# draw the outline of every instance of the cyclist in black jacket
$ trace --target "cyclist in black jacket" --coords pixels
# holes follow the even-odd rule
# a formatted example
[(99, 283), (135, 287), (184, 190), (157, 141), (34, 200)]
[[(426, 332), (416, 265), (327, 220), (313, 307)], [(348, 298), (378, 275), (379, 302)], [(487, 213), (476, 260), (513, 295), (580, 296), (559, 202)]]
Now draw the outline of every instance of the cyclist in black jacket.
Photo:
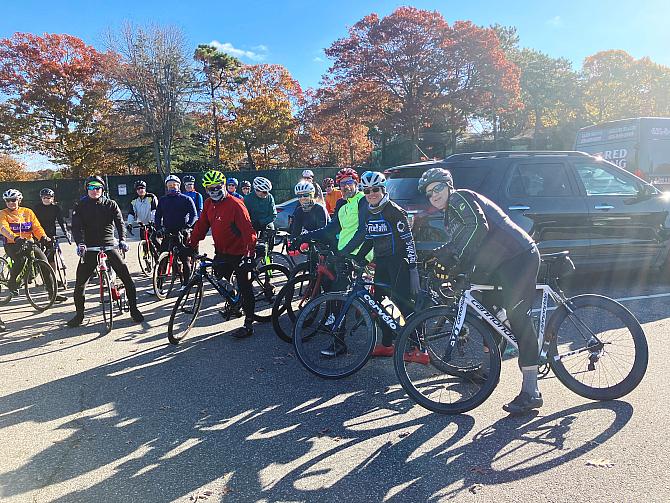
[[(48, 262), (54, 271), (56, 271), (55, 257), (56, 247), (56, 223), (58, 223), (67, 240), (71, 243), (71, 237), (67, 229), (60, 207), (54, 203), (55, 192), (49, 188), (43, 188), (40, 192), (41, 203), (35, 207), (34, 212), (37, 218), (51, 241), (45, 242), (44, 251)], [(56, 301), (63, 301), (66, 299), (64, 295), (56, 294)], [(59, 288), (66, 287), (59, 281)]]
[(293, 220), (290, 229), (290, 237), (295, 238), (306, 232), (316, 230), (325, 226), (330, 219), (328, 214), (324, 206), (316, 202), (316, 196), (315, 187), (311, 182), (301, 181), (295, 186), (294, 191), (299, 200), (299, 204), (296, 208), (292, 216)]
[[(70, 327), (76, 327), (82, 323), (84, 314), (84, 291), (86, 283), (97, 266), (97, 251), (87, 251), (87, 247), (114, 247), (116, 243), (114, 236), (114, 229), (118, 233), (119, 241), (118, 246), (122, 251), (127, 252), (129, 248), (125, 240), (126, 234), (122, 213), (117, 203), (104, 195), (104, 182), (102, 178), (97, 176), (90, 176), (86, 181), (87, 196), (81, 199), (75, 206), (72, 218), (72, 228), (74, 240), (77, 245), (77, 254), (83, 259), (78, 263), (74, 293), (74, 300), (76, 311), (75, 316), (66, 323)], [(136, 289), (126, 264), (117, 250), (111, 249), (106, 252), (109, 263), (125, 286), (131, 317), (136, 323), (145, 320), (137, 307)]]
[(536, 284), (540, 261), (539, 252), (532, 238), (512, 221), (495, 203), (478, 193), (467, 190), (454, 190), (453, 181), (450, 171), (440, 168), (432, 168), (423, 174), (418, 185), (419, 192), (424, 192), (433, 206), (445, 211), (445, 225), (449, 240), (433, 252), (443, 272), (450, 274), (474, 269), (473, 278), (478, 282), (487, 282), (501, 287), (502, 293), (499, 305), (505, 308), (512, 331), (517, 336), (519, 348), (519, 363), (523, 378), (521, 393), (502, 408), (513, 414), (524, 413), (542, 406), (543, 400), (537, 384), (539, 351), (537, 336), (530, 312), (536, 292)]

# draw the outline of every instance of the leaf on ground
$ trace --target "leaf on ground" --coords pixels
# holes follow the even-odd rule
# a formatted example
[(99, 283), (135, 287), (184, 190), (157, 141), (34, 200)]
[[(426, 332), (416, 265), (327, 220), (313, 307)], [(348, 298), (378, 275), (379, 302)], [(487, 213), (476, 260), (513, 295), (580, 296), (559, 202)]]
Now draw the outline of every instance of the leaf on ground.
[(200, 409), (200, 414), (202, 415), (206, 415), (208, 414), (208, 410), (206, 409), (202, 409), (201, 411)]
[(468, 490), (472, 493), (475, 494), (480, 491), (483, 487), (482, 484), (475, 484), (471, 486), (470, 486)]
[(224, 486), (221, 490), (221, 494), (224, 495), (228, 494), (232, 492), (233, 492), (233, 490), (227, 486)]
[(488, 471), (488, 469), (483, 467), (475, 466), (470, 469), (470, 472), (476, 473), (482, 475), (486, 474)]
[(262, 367), (259, 367), (255, 369), (257, 373), (258, 372), (263, 372), (266, 370)]
[(603, 468), (611, 468), (615, 466), (615, 465), (611, 460), (603, 458), (598, 458), (600, 459), (596, 459), (588, 460), (586, 463), (587, 466), (591, 466)]
[(403, 432), (399, 434), (399, 435), (400, 438), (404, 438), (408, 436), (409, 436), (410, 433), (408, 432)]
[(203, 494), (207, 496), (211, 496), (213, 493), (212, 491), (206, 490), (208, 491), (204, 491)]
[(323, 436), (330, 432), (330, 428), (324, 428), (320, 430), (319, 431), (319, 435), (322, 436)]

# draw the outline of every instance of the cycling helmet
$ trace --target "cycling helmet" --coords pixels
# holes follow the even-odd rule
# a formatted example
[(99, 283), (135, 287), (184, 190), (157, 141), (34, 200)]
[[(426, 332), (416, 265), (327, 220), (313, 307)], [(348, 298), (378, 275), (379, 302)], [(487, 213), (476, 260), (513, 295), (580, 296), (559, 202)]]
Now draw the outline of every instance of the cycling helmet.
[(360, 184), (361, 189), (376, 187), (381, 187), (385, 188), (386, 184), (386, 179), (382, 172), (369, 171), (365, 171), (361, 177)]
[(451, 173), (447, 170), (443, 168), (431, 168), (423, 173), (418, 183), (418, 192), (425, 193), (427, 186), (435, 182), (442, 182), (447, 184), (450, 189), (453, 189), (453, 179)]
[(272, 183), (267, 178), (261, 177), (256, 177), (253, 181), (253, 186), (254, 190), (257, 190), (263, 192), (270, 192), (272, 189)]
[(101, 185), (104, 189), (105, 183), (102, 177), (95, 175), (86, 178), (84, 185), (86, 187), (90, 184), (96, 185), (97, 184)]
[(53, 190), (49, 188), (43, 188), (40, 192), (40, 197), (54, 197), (55, 194)]
[(323, 188), (326, 188), (330, 186), (334, 186), (335, 181), (331, 178), (327, 177), (326, 179), (325, 177), (322, 184)]
[(343, 168), (337, 172), (335, 181), (339, 185), (341, 181), (347, 178), (351, 178), (358, 182), (360, 181), (359, 175), (354, 169), (350, 168)]
[(181, 185), (181, 180), (175, 175), (168, 175), (165, 179), (164, 183), (165, 183), (166, 186), (168, 182), (176, 182)]
[(22, 197), (22, 193), (19, 190), (15, 189), (7, 189), (3, 194), (3, 199), (5, 200), (10, 199), (14, 199), (21, 200), (23, 196)]
[(205, 188), (209, 186), (216, 185), (224, 185), (226, 182), (226, 178), (224, 174), (220, 171), (216, 170), (210, 170), (204, 174), (202, 183)]
[(227, 185), (234, 185), (237, 187), (239, 184), (238, 180), (236, 178), (232, 177), (227, 179)]
[(249, 181), (245, 180), (243, 181), (242, 181), (240, 185), (242, 189), (243, 188), (247, 187), (251, 188), (251, 183)]
[(314, 173), (312, 170), (306, 169), (302, 171), (302, 177), (307, 178), (312, 178), (314, 177)]
[(307, 194), (315, 194), (315, 186), (310, 182), (302, 181), (295, 185), (294, 191), (296, 195)]
[(138, 188), (147, 188), (147, 183), (143, 180), (137, 180), (134, 185), (134, 187), (137, 191)]
[(185, 184), (190, 183), (195, 184), (195, 177), (191, 175), (185, 175), (183, 178), (183, 183)]

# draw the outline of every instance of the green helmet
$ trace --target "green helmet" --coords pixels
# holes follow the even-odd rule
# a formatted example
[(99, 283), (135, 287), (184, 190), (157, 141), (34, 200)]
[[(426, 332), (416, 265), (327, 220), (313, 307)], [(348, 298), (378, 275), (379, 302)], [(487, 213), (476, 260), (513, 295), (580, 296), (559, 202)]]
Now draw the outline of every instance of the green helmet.
[(202, 184), (205, 188), (209, 186), (221, 184), (222, 185), (226, 185), (226, 179), (225, 175), (221, 172), (216, 170), (211, 170), (204, 173)]

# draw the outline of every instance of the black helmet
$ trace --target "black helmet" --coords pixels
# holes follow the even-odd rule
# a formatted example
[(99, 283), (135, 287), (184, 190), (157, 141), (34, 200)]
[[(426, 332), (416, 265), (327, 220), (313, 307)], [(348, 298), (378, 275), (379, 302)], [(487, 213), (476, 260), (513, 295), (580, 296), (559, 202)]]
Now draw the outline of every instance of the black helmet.
[(187, 175), (183, 176), (182, 180), (184, 184), (189, 183), (195, 183), (195, 177), (191, 175)]
[(55, 194), (53, 190), (49, 188), (43, 188), (40, 192), (40, 197), (53, 197)]
[(432, 183), (437, 182), (442, 182), (447, 184), (451, 190), (453, 187), (453, 179), (451, 173), (447, 169), (441, 168), (431, 168), (423, 173), (418, 183), (418, 192), (425, 193), (427, 186)]
[(143, 180), (137, 180), (134, 185), (135, 189), (137, 189), (141, 187), (146, 189), (147, 187), (147, 183)]
[(87, 186), (91, 183), (96, 183), (100, 184), (104, 189), (105, 187), (105, 183), (102, 177), (95, 175), (86, 178), (84, 186), (86, 187)]
[(249, 181), (245, 180), (243, 180), (240, 184), (241, 188), (242, 188), (246, 187), (251, 188), (251, 183)]

